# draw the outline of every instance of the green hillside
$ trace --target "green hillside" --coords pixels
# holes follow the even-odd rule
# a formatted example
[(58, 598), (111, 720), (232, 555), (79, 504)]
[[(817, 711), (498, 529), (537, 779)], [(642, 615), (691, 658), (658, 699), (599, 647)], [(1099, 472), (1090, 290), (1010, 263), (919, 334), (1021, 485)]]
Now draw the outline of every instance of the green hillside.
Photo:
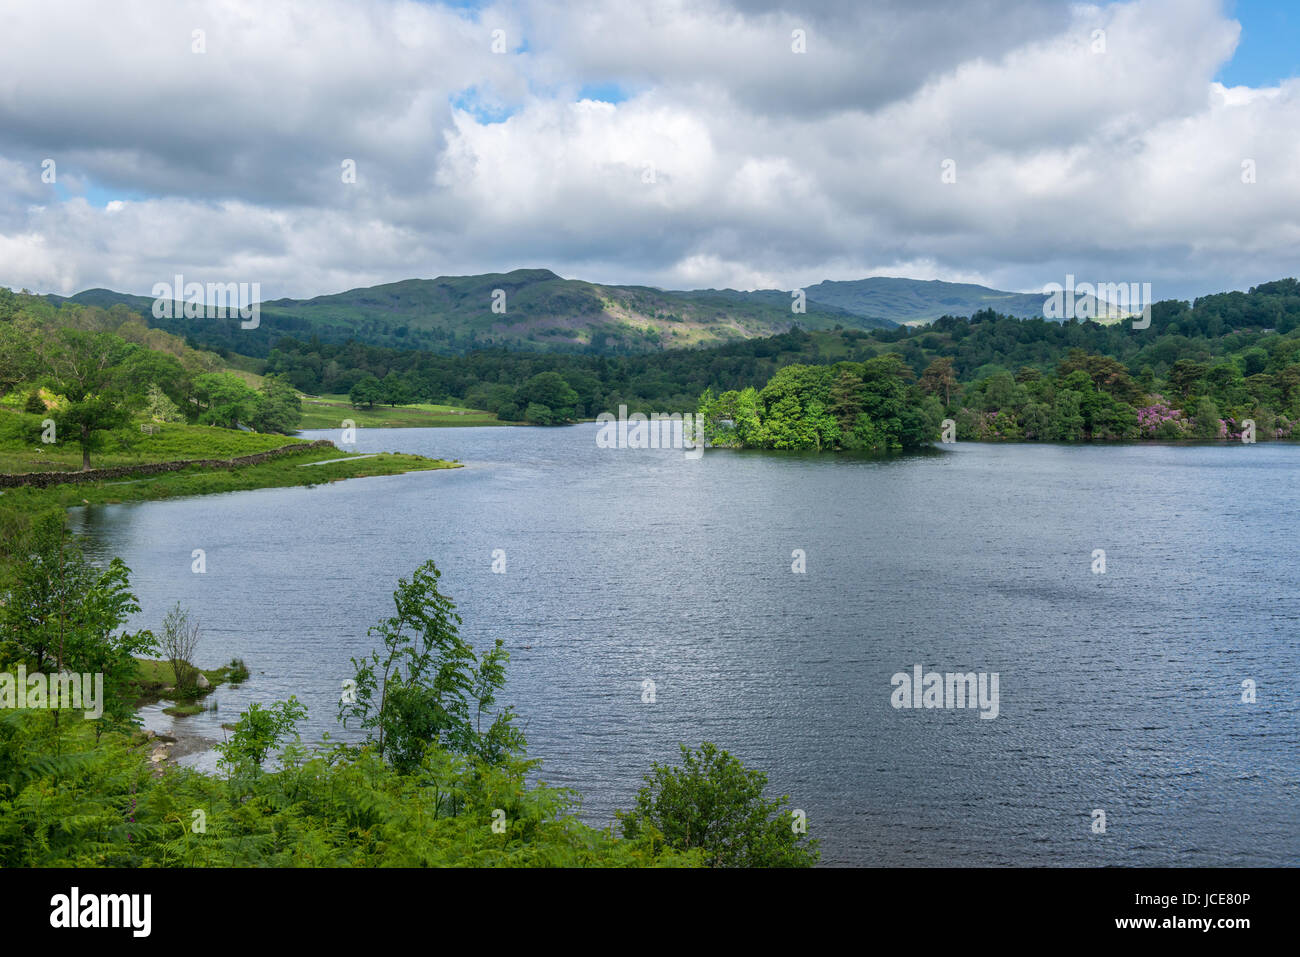
[[(156, 318), (152, 314), (153, 299), (94, 288), (71, 297), (75, 303), (110, 308), (118, 302), (141, 314), (150, 325), (180, 336), (204, 348), (264, 357), (281, 337), (337, 343), (353, 340), (372, 345), (456, 355), (476, 348), (501, 347), (547, 352), (584, 352), (618, 355), (691, 347), (773, 335), (797, 325), (809, 329), (893, 327), (889, 320), (861, 317), (836, 306), (810, 303), (805, 314), (793, 314), (789, 291), (738, 292), (733, 290), (668, 291), (642, 286), (610, 286), (562, 278), (546, 269), (521, 269), (506, 273), (407, 280), (303, 300), (281, 299), (262, 302), (258, 329), (242, 329), (239, 319)], [(62, 297), (47, 296), (56, 305)]]

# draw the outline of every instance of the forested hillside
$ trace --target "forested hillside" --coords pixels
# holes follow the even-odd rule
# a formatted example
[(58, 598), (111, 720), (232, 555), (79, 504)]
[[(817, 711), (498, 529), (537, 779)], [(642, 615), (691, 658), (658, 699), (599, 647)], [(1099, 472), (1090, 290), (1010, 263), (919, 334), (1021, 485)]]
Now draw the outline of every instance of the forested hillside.
[[(787, 366), (763, 386), (702, 395), (699, 408), (718, 444), (801, 449), (861, 448), (879, 450), (922, 444), (915, 437), (923, 426), (931, 441), (940, 419), (952, 419), (955, 439), (1077, 441), (1158, 439), (1261, 440), (1291, 438), (1300, 422), (1300, 284), (1289, 278), (1241, 292), (1206, 297), (1193, 304), (1162, 302), (1153, 309), (1150, 329), (1134, 329), (1130, 322), (1103, 326), (1092, 322), (1059, 324), (979, 313), (968, 319), (945, 317), (922, 333), (888, 332), (871, 337), (891, 354), (896, 377), (907, 382), (910, 395), (904, 413), (896, 403), (883, 403), (879, 384), (882, 360)], [(898, 397), (899, 384), (890, 384), (887, 397)]]
[[(283, 376), (305, 392), (346, 393), (367, 377), (401, 384), (401, 390), (424, 402), (456, 401), (510, 418), (526, 418), (529, 405), (548, 405), (557, 394), (566, 418), (591, 417), (625, 403), (634, 410), (691, 411), (706, 388), (716, 394), (764, 386), (783, 366), (859, 363), (892, 352), (902, 358), (900, 373), (908, 382), (920, 382), (936, 359), (947, 372), (932, 371), (929, 379), (953, 380), (941, 390), (945, 404), (963, 402), (952, 410), (985, 413), (990, 402), (1002, 403), (1008, 376), (1026, 389), (1039, 391), (1036, 404), (1055, 402), (1055, 395), (1042, 392), (1067, 360), (1066, 375), (1075, 370), (1074, 351), (1105, 357), (1145, 395), (1161, 395), (1150, 406), (1176, 399), (1180, 408), (1206, 396), (1234, 416), (1252, 400), (1275, 415), (1291, 415), (1300, 311), (1300, 286), (1288, 278), (1249, 290), (1205, 297), (1193, 303), (1166, 301), (1154, 305), (1150, 329), (1134, 329), (1129, 321), (1109, 324), (1006, 317), (990, 310), (965, 318), (946, 316), (923, 329), (796, 331), (772, 337), (730, 343), (710, 349), (675, 350), (652, 356), (543, 355), (484, 349), (459, 357), (345, 344), (281, 340), (267, 358), (265, 370)], [(963, 433), (989, 431), (963, 419)], [(534, 384), (534, 377), (551, 372), (564, 383), (563, 388), (550, 377)], [(1142, 402), (1126, 385), (1120, 399)], [(1028, 435), (1040, 435), (1031, 412)], [(1008, 401), (1028, 405), (1014, 389)]]
[[(968, 317), (946, 316), (923, 328), (794, 330), (771, 337), (733, 341), (712, 348), (674, 349), (651, 355), (605, 355), (482, 349), (460, 356), (313, 339), (279, 338), (262, 361), (195, 350), (159, 330), (150, 330), (124, 306), (55, 308), (35, 297), (8, 294), (0, 308), (28, 319), (5, 324), (15, 344), (38, 316), (46, 328), (92, 326), (140, 349), (151, 343), (165, 350), (151, 357), (120, 355), (112, 366), (123, 371), (123, 388), (135, 391), (138, 407), (154, 385), (190, 421), (250, 424), (262, 431), (291, 427), (273, 415), (272, 392), (287, 401), (292, 388), (311, 394), (352, 394), (356, 404), (455, 403), (497, 414), (504, 420), (549, 424), (591, 417), (625, 404), (635, 411), (692, 411), (702, 395), (762, 389), (783, 367), (859, 364), (892, 353), (901, 359), (896, 371), (916, 402), (934, 396), (965, 438), (1037, 439), (1174, 438), (1236, 435), (1244, 418), (1255, 420), (1261, 438), (1285, 437), (1298, 417), (1300, 370), (1300, 282), (1285, 279), (1242, 291), (1153, 305), (1150, 328), (1136, 329), (1132, 321), (1109, 323), (1020, 319), (984, 309)], [(16, 345), (0, 358), (0, 385), (15, 405), (14, 386), (26, 379), (36, 389), (38, 349)], [(214, 373), (223, 361), (269, 375), (262, 398), (233, 376)]]
[(501, 347), (533, 352), (580, 352), (615, 355), (662, 351), (772, 335), (797, 325), (826, 329), (839, 325), (855, 328), (893, 327), (892, 321), (859, 315), (832, 305), (808, 301), (804, 313), (794, 313), (790, 291), (739, 292), (734, 290), (667, 291), (643, 286), (612, 286), (562, 278), (546, 269), (522, 269), (504, 273), (408, 280), (302, 300), (280, 299), (262, 302), (257, 327), (243, 328), (238, 318), (186, 318), (182, 308), (169, 309), (170, 317), (154, 317), (152, 299), (95, 288), (72, 297), (73, 302), (108, 307), (119, 303), (143, 316), (148, 324), (190, 339), (197, 346), (262, 357), (283, 337), (317, 338), (326, 343), (363, 342), (372, 345), (454, 354), (482, 348)]

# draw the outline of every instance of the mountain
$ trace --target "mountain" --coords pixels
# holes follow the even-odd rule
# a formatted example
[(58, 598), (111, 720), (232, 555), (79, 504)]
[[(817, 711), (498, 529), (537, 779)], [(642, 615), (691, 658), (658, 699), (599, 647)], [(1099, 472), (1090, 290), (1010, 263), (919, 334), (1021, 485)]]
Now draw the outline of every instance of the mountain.
[(822, 305), (838, 307), (862, 317), (886, 318), (897, 324), (929, 323), (945, 315), (966, 317), (990, 307), (999, 313), (1024, 318), (1043, 317), (1045, 295), (1001, 291), (970, 283), (953, 283), (936, 280), (927, 281), (888, 277), (873, 277), (849, 281), (825, 281), (806, 289), (808, 300)]
[[(770, 336), (797, 325), (809, 329), (894, 327), (889, 319), (861, 316), (834, 305), (809, 303), (804, 314), (792, 314), (790, 291), (739, 292), (734, 290), (669, 291), (643, 286), (612, 286), (562, 278), (547, 269), (521, 269), (506, 273), (407, 280), (302, 300), (280, 299), (261, 302), (259, 328), (241, 329), (238, 319), (154, 318), (151, 299), (94, 288), (71, 297), (73, 302), (109, 307), (119, 303), (143, 315), (149, 324), (210, 347), (263, 357), (281, 336), (338, 343), (353, 339), (372, 345), (427, 350), (447, 354), (494, 346), (543, 351), (581, 351), (628, 354)], [(62, 296), (46, 296), (51, 302), (63, 302)]]
[[(261, 302), (259, 327), (243, 330), (238, 319), (186, 318), (154, 318), (151, 298), (95, 289), (76, 294), (70, 301), (110, 308), (118, 303), (143, 316), (150, 325), (184, 337), (198, 346), (264, 357), (281, 337), (336, 343), (354, 340), (370, 345), (456, 354), (480, 348), (503, 347), (522, 350), (634, 354), (769, 336), (789, 330), (795, 324), (806, 329), (869, 329), (930, 322), (944, 315), (968, 316), (985, 308), (1020, 317), (1043, 316), (1044, 295), (1000, 291), (977, 285), (883, 277), (849, 281), (825, 281), (806, 288), (806, 311), (795, 315), (790, 291), (713, 289), (674, 291), (635, 285), (606, 285), (564, 278), (546, 269), (519, 269), (512, 272), (401, 281), (300, 300), (283, 298)], [(52, 295), (45, 298), (57, 303), (64, 298)]]

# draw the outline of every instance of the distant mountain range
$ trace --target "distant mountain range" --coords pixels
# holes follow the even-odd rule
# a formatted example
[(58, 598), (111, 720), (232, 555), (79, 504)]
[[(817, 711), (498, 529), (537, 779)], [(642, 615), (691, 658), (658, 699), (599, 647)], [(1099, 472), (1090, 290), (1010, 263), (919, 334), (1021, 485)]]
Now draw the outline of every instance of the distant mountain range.
[(976, 312), (990, 308), (1002, 314), (1023, 318), (1043, 317), (1045, 297), (1042, 293), (1018, 293), (1001, 291), (975, 284), (887, 277), (873, 277), (849, 281), (826, 281), (807, 288), (808, 299), (827, 306), (835, 306), (858, 315), (887, 319), (896, 324), (926, 324), (946, 315), (968, 317)]
[[(152, 298), (93, 288), (70, 297), (73, 302), (110, 308), (119, 304), (143, 315), (149, 324), (183, 336), (202, 346), (263, 357), (280, 337), (337, 342), (353, 339), (366, 344), (453, 354), (486, 347), (630, 354), (774, 335), (797, 325), (809, 329), (849, 328), (868, 329), (929, 322), (944, 315), (968, 316), (984, 308), (1019, 317), (1043, 316), (1044, 296), (1000, 291), (978, 285), (881, 277), (850, 281), (826, 281), (806, 288), (806, 311), (793, 314), (790, 290), (714, 290), (672, 291), (643, 286), (612, 286), (562, 278), (547, 269), (521, 269), (506, 273), (407, 280), (302, 300), (280, 299), (261, 302), (259, 327), (242, 330), (238, 319), (154, 318)], [(57, 304), (65, 298), (51, 295), (46, 298)]]

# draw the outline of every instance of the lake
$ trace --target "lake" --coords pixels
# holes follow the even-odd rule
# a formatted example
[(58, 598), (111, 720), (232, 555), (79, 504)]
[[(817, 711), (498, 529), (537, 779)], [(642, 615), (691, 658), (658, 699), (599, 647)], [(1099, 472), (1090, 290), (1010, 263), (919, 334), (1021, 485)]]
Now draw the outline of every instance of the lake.
[[(604, 825), (628, 805), (652, 761), (677, 761), (677, 744), (711, 740), (769, 775), (770, 789), (803, 811), (829, 865), (1294, 865), (1300, 862), (1300, 522), (1295, 505), (1300, 446), (1183, 446), (954, 445), (893, 459), (711, 450), (695, 461), (674, 450), (597, 449), (594, 423), (569, 427), (358, 430), (356, 451), (407, 451), (466, 462), (464, 469), (74, 510), (73, 527), (92, 539), (91, 554), (125, 559), (144, 610), (134, 624), (157, 628), (171, 602), (186, 604), (205, 626), (198, 660), (208, 667), (242, 656), (254, 674), (244, 687), (217, 691), (218, 712), (178, 720), (214, 736), (250, 701), (298, 696), (311, 710), (304, 737), (345, 736), (333, 718), (349, 658), (373, 647), (366, 628), (391, 612), (394, 582), (432, 557), (476, 645), (503, 637), (511, 653), (507, 701), (516, 705), (542, 780), (581, 792), (584, 820)], [(892, 675), (924, 672), (998, 674), (998, 717), (970, 708), (894, 708)], [(206, 574), (191, 572), (192, 550), (205, 550)], [(505, 551), (505, 573), (492, 572), (494, 550)], [(1094, 833), (1094, 810), (1105, 811), (1105, 833)], [(1243, 702), (1243, 681), (1254, 681), (1256, 701)], [(339, 431), (303, 434), (339, 440)]]

